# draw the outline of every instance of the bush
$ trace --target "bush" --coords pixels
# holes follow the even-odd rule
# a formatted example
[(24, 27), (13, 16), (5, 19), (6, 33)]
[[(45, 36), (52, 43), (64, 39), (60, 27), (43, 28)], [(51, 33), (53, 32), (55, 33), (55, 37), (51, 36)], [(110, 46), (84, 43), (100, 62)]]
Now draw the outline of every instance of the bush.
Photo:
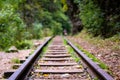
[(19, 49), (28, 49), (32, 46), (32, 42), (28, 41), (29, 40), (25, 40), (20, 42), (19, 41), (16, 43), (16, 47)]
[(112, 15), (108, 17), (110, 18), (109, 21), (105, 22), (107, 23), (107, 27), (105, 31), (107, 32), (105, 32), (109, 38), (110, 35), (111, 36), (116, 35), (114, 34), (119, 34), (120, 32), (120, 26), (119, 15)]
[(53, 24), (52, 29), (53, 35), (60, 35), (62, 32), (62, 27), (61, 23), (53, 21), (52, 26)]
[(13, 58), (11, 61), (14, 63), (20, 63), (20, 60), (17, 58)]
[(42, 31), (42, 36), (46, 37), (51, 36), (52, 36), (53, 33), (50, 28), (44, 28)]
[[(57, 35), (62, 33), (62, 28), (63, 28), (70, 32), (69, 23), (66, 21), (68, 21), (68, 17), (66, 17), (66, 16), (62, 10), (62, 6), (60, 1), (58, 0), (51, 1), (47, 0), (35, 1), (31, 1), (30, 4), (28, 0), (27, 2), (24, 0), (0, 0), (0, 8), (1, 6), (0, 13), (0, 50), (4, 50), (9, 47), (14, 45), (19, 49), (29, 48), (29, 43), (26, 43), (25, 40), (30, 39), (38, 39), (45, 36)], [(67, 7), (66, 2), (65, 2), (64, 9), (65, 10), (67, 10)], [(64, 0), (62, 1), (67, 1), (65, 0)]]
[(24, 24), (22, 20), (23, 19), (21, 19), (19, 14), (15, 12), (14, 6), (10, 4), (8, 4), (3, 7), (2, 8), (0, 11), (0, 38), (1, 36), (0, 43), (0, 48), (3, 49), (9, 48), (11, 46), (15, 44), (17, 40), (20, 41), (22, 40), (23, 35), (22, 31), (23, 32), (25, 28), (24, 29)]
[(81, 1), (79, 7), (81, 12), (80, 13), (80, 18), (82, 21), (82, 23), (84, 26), (88, 31), (89, 32), (93, 34), (95, 36), (100, 35), (102, 32), (101, 33), (103, 21), (101, 10), (100, 11), (99, 7), (96, 7), (98, 6), (94, 4), (92, 0), (89, 1), (89, 0), (86, 1)]
[(42, 27), (43, 27), (41, 23), (39, 23), (35, 22), (34, 24), (33, 22), (33, 28), (32, 32), (33, 38), (38, 39), (42, 37)]

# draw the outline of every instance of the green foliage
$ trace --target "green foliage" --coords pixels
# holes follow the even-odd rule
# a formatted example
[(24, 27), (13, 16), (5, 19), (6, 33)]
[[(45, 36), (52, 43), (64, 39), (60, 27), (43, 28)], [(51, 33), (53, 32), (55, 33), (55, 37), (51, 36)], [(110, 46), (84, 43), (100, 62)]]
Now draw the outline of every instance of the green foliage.
[(54, 35), (53, 34), (53, 33), (50, 28), (44, 28), (42, 32), (42, 36), (46, 37)]
[(91, 32), (93, 36), (99, 36), (99, 35), (105, 38), (107, 38), (120, 33), (120, 22), (119, 17), (120, 19), (119, 13), (117, 9), (119, 9), (120, 6), (116, 6), (119, 5), (118, 2), (111, 1), (107, 1), (107, 2), (103, 0), (104, 1), (98, 0), (74, 0), (74, 4), (75, 2), (77, 6), (78, 4), (79, 11), (80, 9), (79, 17), (81, 20), (84, 28), (87, 29), (87, 30), (90, 34)]
[(42, 34), (42, 27), (43, 27), (41, 23), (33, 23), (33, 31), (32, 29), (33, 34), (33, 38), (38, 39), (42, 37), (41, 32)]
[[(119, 53), (120, 47), (119, 48), (120, 40), (120, 35), (118, 34), (112, 37), (104, 39), (99, 36), (97, 37), (93, 37), (91, 34), (87, 33), (88, 32), (84, 29), (79, 35), (76, 36), (79, 37), (86, 41), (87, 41), (93, 45), (97, 45), (95, 46), (99, 48), (100, 47), (101, 48), (105, 48), (106, 50), (106, 47), (111, 49), (111, 50), (115, 52), (118, 51)], [(114, 45), (113, 46), (113, 44), (114, 44)]]
[(1, 35), (0, 44), (0, 48), (4, 49), (10, 47), (10, 46), (15, 44), (17, 39), (18, 41), (19, 39), (19, 41), (23, 39), (21, 38), (23, 34), (22, 32), (24, 29), (24, 24), (22, 20), (23, 19), (21, 19), (19, 14), (15, 12), (15, 9), (13, 5), (9, 4), (8, 4), (4, 6), (3, 7), (0, 12), (0, 37)]
[(31, 55), (34, 53), (34, 50), (33, 50), (28, 54)]
[(38, 39), (42, 37), (47, 36), (57, 35), (61, 34), (63, 29), (65, 29), (69, 31), (70, 32), (69, 26), (70, 28), (70, 26), (68, 22), (68, 18), (62, 11), (62, 5), (61, 1), (57, 0), (34, 0), (30, 1), (22, 0), (1, 0), (0, 3), (0, 8), (1, 6), (0, 13), (0, 38), (1, 36), (0, 43), (0, 50), (4, 50), (9, 48), (9, 47), (14, 45), (15, 46), (19, 49), (29, 48), (29, 44), (25, 42), (25, 40), (30, 39)]
[(109, 16), (109, 21), (105, 23), (108, 23), (106, 25), (108, 26), (105, 31), (106, 31), (106, 35), (109, 36), (116, 34), (119, 34), (120, 32), (120, 23), (118, 19), (119, 19), (119, 15), (113, 15)]
[(73, 57), (76, 62), (79, 62), (81, 60), (76, 53), (71, 46), (68, 45), (67, 44), (66, 40), (64, 39), (63, 41), (65, 45), (67, 45), (68, 53)]
[(89, 32), (93, 34), (94, 36), (102, 34), (101, 33), (103, 21), (103, 19), (101, 11), (99, 8), (100, 7), (96, 7), (98, 6), (94, 4), (92, 0), (89, 1), (89, 0), (85, 1), (81, 1), (79, 8), (80, 6), (80, 12), (81, 10), (80, 14), (80, 18), (82, 21), (82, 23), (84, 26), (88, 31)]
[(104, 22), (103, 27), (104, 25), (102, 32), (102, 36), (106, 38), (111, 37), (114, 35), (119, 34), (120, 32), (120, 8), (119, 1), (105, 0), (93, 0), (95, 4), (99, 6), (104, 16)]
[(99, 80), (96, 76), (93, 80)]
[(108, 65), (107, 67), (103, 62), (100, 62), (99, 66), (103, 69), (108, 69)]
[(20, 63), (20, 60), (17, 58), (13, 58), (11, 61), (14, 63)]
[(62, 5), (63, 4), (66, 4), (66, 0), (61, 0)]
[(20, 42), (19, 41), (16, 43), (16, 47), (19, 49), (28, 49), (32, 46), (32, 42), (27, 40), (24, 40)]
[(100, 60), (93, 55), (89, 52), (85, 50), (80, 46), (76, 44), (77, 47), (83, 52), (90, 58), (95, 62), (100, 63), (98, 65), (103, 69), (104, 69), (108, 70), (108, 66)]
[(63, 5), (62, 11), (65, 12), (69, 9), (68, 8), (67, 1), (65, 0), (61, 0), (61, 2)]
[(42, 49), (42, 51), (44, 54), (47, 50), (47, 45), (46, 47)]
[(60, 23), (54, 21), (52, 24), (53, 25), (52, 29), (53, 35), (60, 35), (62, 32), (62, 28)]
[(67, 31), (68, 35), (71, 31), (71, 25), (69, 19), (63, 12), (59, 11), (55, 12), (57, 13), (54, 13), (53, 19), (61, 24), (62, 29), (68, 30)]

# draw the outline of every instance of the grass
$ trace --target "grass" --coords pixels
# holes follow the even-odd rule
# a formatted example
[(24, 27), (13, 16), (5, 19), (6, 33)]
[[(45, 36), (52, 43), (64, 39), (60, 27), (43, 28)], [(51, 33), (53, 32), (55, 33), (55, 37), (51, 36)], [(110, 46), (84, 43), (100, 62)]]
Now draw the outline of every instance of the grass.
[(40, 58), (44, 55), (47, 50), (47, 44), (42, 50), (39, 56)]
[(108, 70), (108, 66), (100, 60), (93, 55), (89, 52), (85, 50), (80, 46), (78, 44), (74, 44), (83, 52), (91, 59), (92, 59), (92, 61), (99, 63), (98, 65), (103, 69), (104, 69)]
[(66, 45), (67, 45), (68, 53), (70, 53), (72, 57), (73, 57), (76, 62), (79, 62), (80, 60), (80, 59), (72, 48), (68, 45), (67, 44), (66, 40), (63, 40), (65, 46)]
[[(108, 66), (99, 59), (97, 58), (89, 52), (88, 51), (83, 49), (82, 47), (77, 44), (74, 44), (84, 53), (91, 59), (92, 59), (93, 62), (97, 63), (99, 67), (103, 69), (108, 73), (112, 75), (114, 74), (110, 71)], [(95, 78), (95, 80), (96, 80), (96, 79)]]
[[(113, 72), (109, 71), (109, 67), (107, 65), (97, 58), (92, 54), (86, 50), (84, 49), (79, 45), (75, 43), (76, 46), (84, 53), (94, 62), (98, 64), (99, 68), (100, 67), (110, 74), (113, 74), (111, 73)], [(73, 50), (69, 45), (68, 50), (71, 55), (75, 60), (76, 62), (80, 61), (80, 58), (76, 57), (74, 50)], [(67, 44), (65, 40), (64, 39), (64, 44)], [(96, 80), (96, 79), (95, 78), (95, 80)]]
[(82, 32), (76, 35), (75, 34), (75, 38), (80, 37), (82, 39), (87, 41), (93, 45), (94, 45), (100, 48), (109, 48), (113, 51), (120, 51), (120, 34), (114, 35), (114, 36), (109, 38), (105, 38), (105, 39), (99, 36), (98, 37), (94, 37), (88, 33), (87, 34), (86, 30), (83, 30)]
[[(112, 72), (110, 71), (108, 66), (100, 60), (97, 58), (92, 54), (86, 50), (81, 47), (80, 45), (76, 44), (75, 44), (80, 50), (90, 58), (93, 62), (97, 63), (99, 67), (100, 67), (110, 74), (112, 75)], [(77, 58), (76, 57), (76, 59), (77, 59)]]
[(34, 53), (34, 50), (33, 50), (28, 54), (31, 55)]
[(41, 53), (40, 56), (41, 57), (45, 54), (48, 49), (48, 45), (52, 42), (50, 40), (47, 45), (43, 48)]
[[(88, 42), (89, 44), (94, 46), (100, 49), (102, 49), (106, 51), (107, 53), (107, 50), (111, 50), (109, 51), (112, 52), (119, 53), (120, 51), (120, 33), (113, 36), (109, 38), (102, 38), (101, 36), (95, 37), (94, 38), (91, 34), (87, 33), (84, 29), (82, 32), (74, 36), (75, 39), (80, 39), (80, 40)], [(113, 75), (111, 71), (110, 71), (108, 66), (100, 60), (90, 53), (82, 48), (82, 47), (77, 44), (76, 46), (79, 47), (80, 50), (82, 51), (90, 58), (95, 62), (98, 63), (99, 66), (107, 72), (112, 75)]]
[[(107, 72), (112, 75), (112, 72), (110, 71), (108, 66), (100, 60), (97, 58), (92, 54), (86, 50), (82, 48), (82, 47), (77, 44), (74, 44), (84, 53), (91, 59), (92, 59), (93, 62), (98, 63), (98, 66), (105, 70)], [(69, 46), (67, 46), (68, 50), (68, 51), (77, 63), (78, 62), (81, 60), (76, 54), (75, 56), (75, 51)], [(94, 80), (100, 80), (96, 77), (94, 78), (92, 79)], [(66, 46), (67, 43), (64, 39), (64, 43)], [(81, 65), (80, 64), (80, 66), (81, 66)]]
[[(51, 42), (50, 40), (47, 45), (42, 49), (42, 53), (45, 53), (47, 51), (47, 47)], [(33, 54), (34, 50), (30, 52), (29, 55)], [(37, 46), (37, 48), (38, 48), (38, 47)], [(35, 48), (35, 50), (36, 50), (36, 49)]]
[(99, 80), (97, 77), (92, 80)]
[(13, 58), (11, 61), (14, 63), (20, 63), (20, 60), (17, 58)]
[(33, 42), (30, 40), (23, 40), (25, 41), (17, 42), (15, 46), (19, 49), (29, 49), (33, 46)]
[(47, 46), (43, 48), (42, 52), (45, 53), (47, 50)]

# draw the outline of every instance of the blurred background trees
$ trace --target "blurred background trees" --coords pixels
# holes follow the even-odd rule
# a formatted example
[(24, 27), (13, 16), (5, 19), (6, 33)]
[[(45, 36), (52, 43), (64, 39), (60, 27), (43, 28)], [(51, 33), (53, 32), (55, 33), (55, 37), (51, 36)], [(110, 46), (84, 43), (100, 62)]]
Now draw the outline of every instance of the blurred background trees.
[[(68, 11), (66, 11), (67, 13), (70, 17), (70, 19), (72, 23), (75, 31), (79, 32), (82, 30), (80, 29), (85, 29), (94, 36), (99, 36), (100, 34), (100, 36), (105, 38), (110, 37), (117, 34), (120, 34), (120, 4), (119, 6), (120, 2), (119, 0), (116, 1), (112, 0), (66, 0), (68, 5)], [(77, 22), (79, 22), (79, 25), (77, 25)]]
[(64, 29), (68, 30), (69, 34), (70, 33), (70, 29), (71, 25), (69, 23), (69, 18), (65, 15), (63, 10), (62, 9), (62, 4), (60, 0), (0, 0), (0, 49), (6, 49), (13, 45), (18, 46), (19, 49), (19, 43), (24, 43), (26, 39), (38, 39), (46, 36), (50, 36), (55, 35), (62, 34), (63, 30)]
[(108, 0), (0, 0), (0, 49), (5, 49), (11, 46), (12, 45), (16, 45), (22, 42), (24, 43), (25, 40), (30, 39), (38, 39), (47, 36), (62, 34), (65, 29), (67, 32), (68, 33), (75, 34), (80, 32), (80, 31), (85, 29), (89, 33), (93, 35), (94, 36), (100, 36), (105, 38), (110, 37), (117, 34), (120, 34), (120, 1)]

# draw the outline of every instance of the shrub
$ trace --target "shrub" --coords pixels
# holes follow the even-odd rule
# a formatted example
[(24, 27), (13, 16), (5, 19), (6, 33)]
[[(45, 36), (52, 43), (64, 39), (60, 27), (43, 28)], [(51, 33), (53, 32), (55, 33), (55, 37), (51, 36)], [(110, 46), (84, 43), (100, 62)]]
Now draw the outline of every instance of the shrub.
[(14, 63), (20, 63), (20, 60), (17, 58), (13, 58), (11, 61)]
[(28, 49), (32, 46), (32, 42), (31, 42), (27, 40), (24, 40), (20, 42), (19, 41), (16, 43), (16, 47), (19, 49)]
[(24, 30), (24, 24), (22, 20), (23, 19), (21, 19), (19, 14), (15, 12), (14, 6), (10, 4), (6, 4), (8, 5), (4, 5), (0, 11), (0, 38), (1, 36), (0, 41), (0, 48), (3, 49), (9, 48), (11, 46), (15, 44), (18, 39), (19, 41), (22, 40), (23, 33), (22, 33)]
[(43, 27), (41, 23), (39, 23), (35, 22), (34, 24), (33, 22), (33, 27), (32, 32), (33, 38), (38, 39), (42, 37), (42, 27)]
[(88, 31), (89, 32), (93, 34), (95, 36), (100, 35), (102, 32), (101, 33), (103, 21), (102, 13), (98, 6), (94, 4), (92, 0), (89, 1), (89, 0), (86, 1), (81, 1), (79, 6), (80, 10), (80, 15), (79, 13), (80, 18), (82, 21), (82, 23), (84, 26)]
[(52, 26), (53, 24), (52, 29), (53, 35), (60, 35), (62, 33), (62, 29), (61, 25), (62, 27), (61, 23), (54, 21), (52, 23)]
[(94, 56), (94, 55), (89, 52), (85, 50), (80, 46), (77, 44), (76, 45), (81, 51), (85, 53), (85, 55), (87, 55), (90, 59), (91, 57), (92, 61), (99, 63), (98, 65), (103, 69), (104, 69), (108, 70), (108, 66), (100, 60)]

